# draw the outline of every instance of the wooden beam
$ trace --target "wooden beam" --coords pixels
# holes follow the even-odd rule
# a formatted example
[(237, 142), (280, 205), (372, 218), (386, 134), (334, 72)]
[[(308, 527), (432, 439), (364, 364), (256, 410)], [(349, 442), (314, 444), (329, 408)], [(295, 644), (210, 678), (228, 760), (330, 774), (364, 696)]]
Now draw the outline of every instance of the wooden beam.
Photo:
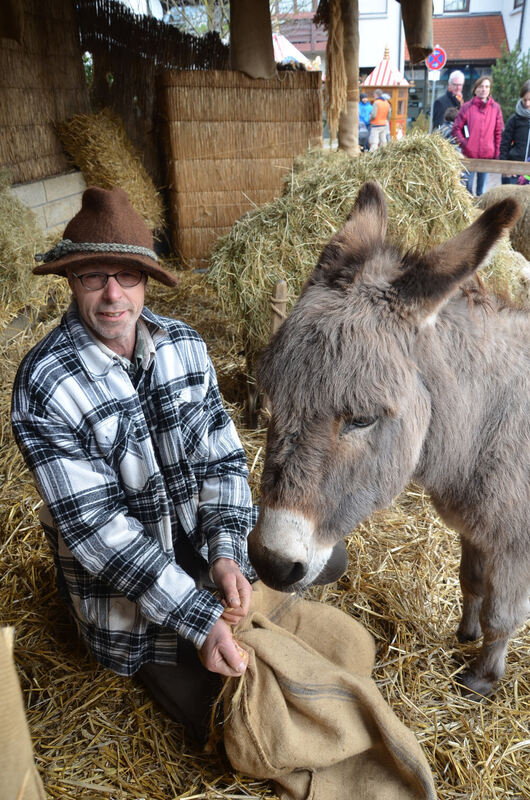
[(499, 173), (509, 175), (517, 175), (530, 174), (530, 162), (525, 162), (491, 159), (476, 159), (461, 157), (462, 164), (468, 171), (473, 172)]

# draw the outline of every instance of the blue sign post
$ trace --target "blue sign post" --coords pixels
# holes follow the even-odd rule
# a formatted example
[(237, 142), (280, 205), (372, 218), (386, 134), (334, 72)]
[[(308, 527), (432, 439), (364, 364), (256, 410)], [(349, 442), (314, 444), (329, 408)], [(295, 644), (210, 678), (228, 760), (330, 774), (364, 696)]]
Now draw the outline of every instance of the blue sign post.
[[(445, 65), (447, 58), (445, 50), (438, 45), (436, 45), (430, 55), (424, 60), (429, 73), (428, 74), (429, 81), (434, 82), (438, 81), (440, 77), (440, 72)], [(433, 111), (435, 92), (435, 88), (433, 84), (431, 92), (431, 104), (429, 128), (429, 132), (432, 132)]]

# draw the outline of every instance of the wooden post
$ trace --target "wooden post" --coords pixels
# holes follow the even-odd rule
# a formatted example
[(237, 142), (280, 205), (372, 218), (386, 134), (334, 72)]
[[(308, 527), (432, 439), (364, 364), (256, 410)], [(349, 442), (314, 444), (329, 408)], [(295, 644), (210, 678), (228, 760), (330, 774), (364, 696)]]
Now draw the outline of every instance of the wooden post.
[(287, 299), (287, 284), (285, 280), (281, 280), (276, 282), (271, 295), (271, 307), (272, 311), (271, 324), (271, 338), (279, 328), (286, 317)]
[(347, 86), (347, 96), (346, 105), (339, 117), (338, 140), (338, 147), (353, 155), (359, 155), (358, 133), (359, 121), (358, 110), (359, 92), (359, 21), (358, 0), (341, 0), (341, 11), (344, 33), (343, 52)]
[[(287, 315), (287, 301), (288, 297), (287, 284), (285, 280), (281, 280), (276, 282), (271, 295), (271, 311), (272, 309), (270, 333), (271, 331), (271, 338), (279, 328)], [(266, 416), (267, 420), (271, 417), (271, 406), (270, 401), (266, 394), (263, 394), (262, 403), (262, 410)]]

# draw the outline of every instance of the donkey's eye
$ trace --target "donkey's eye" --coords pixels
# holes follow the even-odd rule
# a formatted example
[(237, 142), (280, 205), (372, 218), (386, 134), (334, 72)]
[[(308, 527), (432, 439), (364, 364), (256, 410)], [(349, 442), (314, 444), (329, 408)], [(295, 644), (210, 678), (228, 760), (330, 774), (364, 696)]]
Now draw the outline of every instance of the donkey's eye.
[(364, 429), (368, 428), (374, 425), (377, 420), (377, 417), (359, 417), (357, 418), (350, 418), (344, 419), (343, 425), (340, 434), (343, 435), (347, 434), (355, 430)]

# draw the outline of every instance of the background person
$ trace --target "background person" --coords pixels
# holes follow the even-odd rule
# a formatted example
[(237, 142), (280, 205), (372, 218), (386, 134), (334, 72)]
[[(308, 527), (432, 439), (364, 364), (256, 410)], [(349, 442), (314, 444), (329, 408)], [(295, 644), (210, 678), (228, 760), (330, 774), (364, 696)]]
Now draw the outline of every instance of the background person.
[[(521, 86), (520, 97), (516, 105), (515, 113), (509, 117), (501, 137), (500, 151), (499, 156), (500, 160), (525, 161), (530, 161), (530, 78)], [(518, 184), (519, 175), (502, 175), (502, 184)]]
[(372, 110), (372, 105), (369, 101), (367, 93), (360, 92), (360, 100), (358, 105), (359, 121), (359, 144), (363, 151), (370, 149), (368, 144), (370, 125), (370, 118)]
[(464, 75), (461, 71), (457, 70), (450, 73), (448, 80), (448, 86), (445, 93), (435, 100), (433, 107), (433, 118), (432, 127), (433, 131), (443, 124), (445, 111), (451, 107), (455, 108), (459, 110), (463, 101), (463, 90), (465, 79)]
[(370, 130), (369, 139), (370, 151), (376, 150), (387, 143), (387, 131), (390, 112), (390, 103), (382, 97), (382, 90), (376, 89), (370, 120)]
[[(491, 86), (491, 76), (482, 76), (474, 83), (472, 91), (473, 97), (461, 107), (453, 127), (453, 136), (460, 146), (462, 154), (467, 158), (478, 159), (498, 159), (503, 125), (502, 111), (499, 104), (490, 96)], [(476, 193), (477, 197), (482, 194), (487, 180), (488, 174), (484, 172), (477, 172)], [(468, 172), (466, 179), (466, 184), (471, 194), (475, 172)]]
[[(458, 114), (458, 110), (455, 106), (451, 106), (445, 110), (443, 124), (434, 131), (440, 133), (445, 138), (454, 143), (453, 133), (452, 132), (454, 123)], [(458, 150), (460, 150), (459, 146), (457, 145)]]
[(199, 741), (206, 740), (211, 702), (221, 688), (221, 675), (238, 676), (246, 669), (247, 656), (232, 638), (231, 626), (248, 614), (254, 574), (248, 561), (246, 537), (254, 519), (245, 456), (233, 424), (223, 407), (214, 370), (201, 337), (185, 323), (154, 314), (143, 305), (147, 276), (172, 287), (177, 281), (158, 264), (150, 232), (121, 189), (89, 188), (84, 192), (81, 209), (65, 229), (64, 238), (33, 271), (37, 274), (54, 274), (67, 277), (74, 299), (58, 325), (24, 357), (14, 382), (11, 419), (15, 438), (42, 498), (41, 522), (54, 557), (58, 590), (68, 605), (88, 650), (99, 663), (123, 676), (138, 675), (154, 698)]

